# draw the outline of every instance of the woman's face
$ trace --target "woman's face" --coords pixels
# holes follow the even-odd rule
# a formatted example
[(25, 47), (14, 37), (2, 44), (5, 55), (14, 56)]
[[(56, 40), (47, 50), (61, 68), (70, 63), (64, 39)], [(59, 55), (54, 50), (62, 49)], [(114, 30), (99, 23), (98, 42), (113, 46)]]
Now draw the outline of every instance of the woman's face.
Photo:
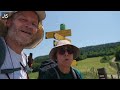
[(57, 52), (56, 57), (57, 55), (57, 61), (60, 66), (69, 67), (71, 66), (73, 59), (73, 54), (74, 52), (72, 46), (68, 45), (64, 46), (62, 46), (57, 48)]

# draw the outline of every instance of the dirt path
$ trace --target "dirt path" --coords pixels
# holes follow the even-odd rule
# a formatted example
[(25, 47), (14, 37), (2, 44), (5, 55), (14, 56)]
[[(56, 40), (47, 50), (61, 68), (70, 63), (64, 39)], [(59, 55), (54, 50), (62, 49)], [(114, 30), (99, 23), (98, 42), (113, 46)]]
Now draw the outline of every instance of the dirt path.
[(115, 57), (110, 61), (115, 62), (116, 57), (115, 59)]
[[(118, 75), (114, 75), (110, 76), (112, 75), (107, 75), (108, 79), (118, 79)], [(119, 77), (119, 79), (120, 79), (120, 78)]]

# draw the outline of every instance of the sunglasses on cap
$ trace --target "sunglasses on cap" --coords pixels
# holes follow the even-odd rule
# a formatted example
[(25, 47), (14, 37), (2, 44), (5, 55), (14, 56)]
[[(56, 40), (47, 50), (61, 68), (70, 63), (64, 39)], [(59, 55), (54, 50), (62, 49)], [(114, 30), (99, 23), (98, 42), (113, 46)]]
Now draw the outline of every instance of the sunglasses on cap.
[(69, 53), (67, 54), (73, 54), (74, 52), (73, 48), (70, 46), (65, 46), (67, 47), (61, 46), (63, 47), (58, 47), (57, 51), (58, 51), (59, 54), (64, 55), (66, 51), (67, 52)]

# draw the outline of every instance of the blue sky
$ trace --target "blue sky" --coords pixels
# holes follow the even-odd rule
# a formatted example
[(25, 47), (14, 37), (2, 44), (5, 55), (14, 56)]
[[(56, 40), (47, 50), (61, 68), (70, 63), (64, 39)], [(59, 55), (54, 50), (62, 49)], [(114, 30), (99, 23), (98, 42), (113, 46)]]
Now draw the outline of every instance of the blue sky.
[[(107, 43), (116, 42), (120, 41), (120, 36), (119, 38), (120, 30), (120, 11), (46, 11), (46, 18), (43, 22), (44, 30), (46, 32), (58, 31), (60, 28), (60, 24), (64, 23), (66, 25), (66, 29), (71, 29), (72, 33), (72, 36), (65, 37), (71, 39), (72, 43), (73, 44), (80, 48), (83, 47), (87, 46), (103, 44)], [(36, 48), (28, 50), (29, 49), (24, 50), (26, 54), (33, 53), (33, 58), (37, 57), (38, 56), (48, 55), (50, 51), (53, 47), (53, 40), (55, 39), (45, 39), (45, 34), (43, 40)]]

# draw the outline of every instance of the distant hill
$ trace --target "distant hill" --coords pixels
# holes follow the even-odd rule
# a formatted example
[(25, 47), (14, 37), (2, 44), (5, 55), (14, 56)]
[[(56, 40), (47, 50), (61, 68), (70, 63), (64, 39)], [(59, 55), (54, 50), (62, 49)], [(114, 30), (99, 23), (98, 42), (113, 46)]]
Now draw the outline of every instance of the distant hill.
[(93, 57), (103, 56), (114, 55), (119, 48), (120, 51), (120, 42), (116, 42), (114, 43), (110, 43), (104, 44), (93, 46), (89, 46), (80, 48), (80, 55), (79, 59), (83, 59)]
[(38, 63), (42, 61), (50, 59), (49, 58), (49, 56), (47, 55), (43, 56), (39, 56), (34, 59), (35, 62)]

